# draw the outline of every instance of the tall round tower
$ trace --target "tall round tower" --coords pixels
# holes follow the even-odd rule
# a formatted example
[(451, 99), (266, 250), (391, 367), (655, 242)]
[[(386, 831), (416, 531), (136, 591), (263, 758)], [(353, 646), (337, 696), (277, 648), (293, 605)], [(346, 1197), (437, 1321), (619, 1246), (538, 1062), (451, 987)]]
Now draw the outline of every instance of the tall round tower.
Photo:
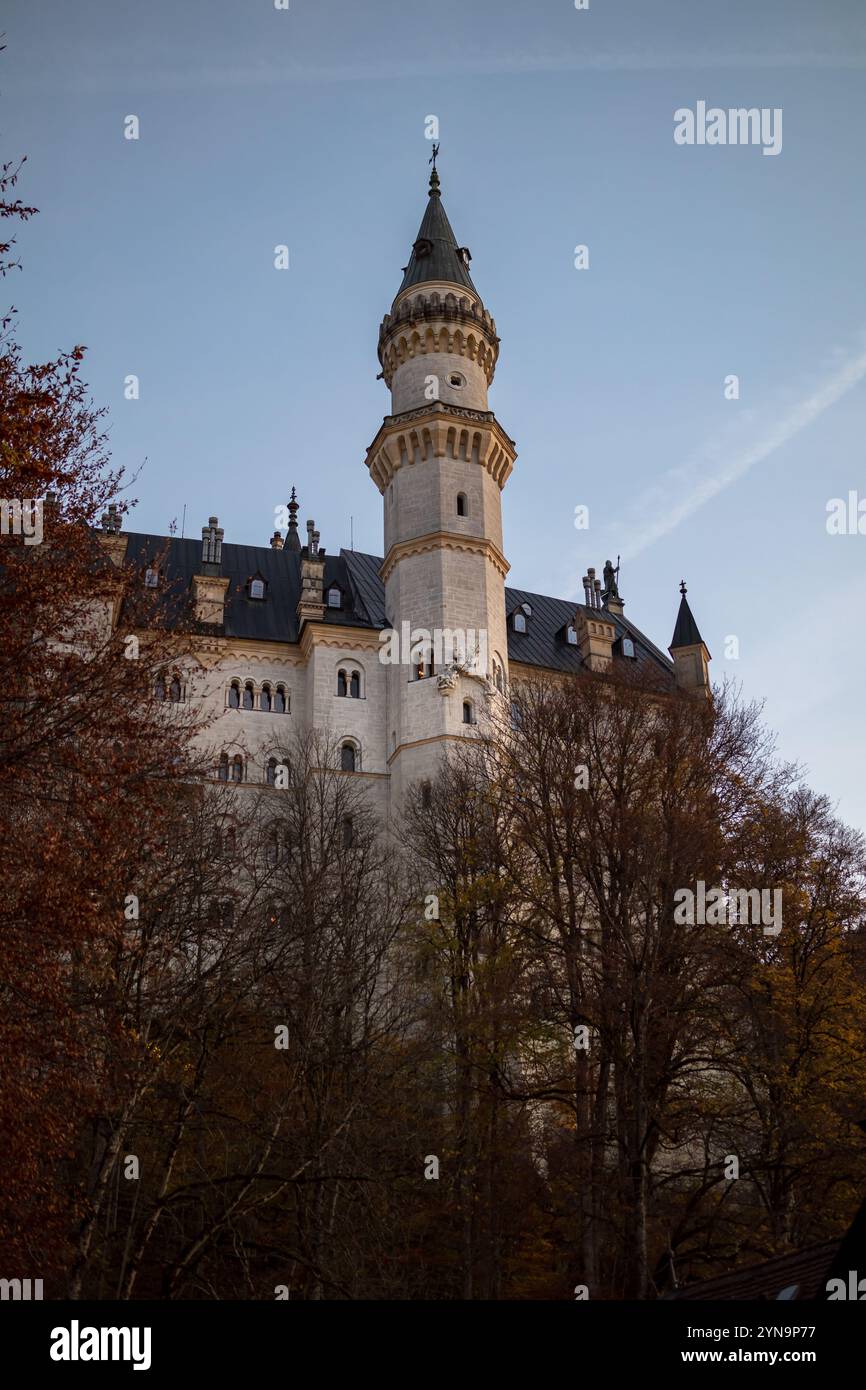
[[(503, 552), (500, 495), (516, 457), (515, 447), (488, 408), (487, 393), (495, 372), (499, 344), (495, 324), (469, 276), (469, 249), (458, 245), (442, 204), (438, 175), (434, 165), (425, 213), (399, 291), (379, 330), (379, 356), (383, 377), (391, 393), (391, 409), (367, 453), (367, 466), (384, 499), (385, 558), (382, 569), (388, 622), (397, 640), (391, 644), (388, 680), (388, 757), (397, 797), (408, 783), (433, 775), (444, 742), (476, 733), (487, 717), (490, 701), (508, 683), (504, 583), (508, 568)], [(432, 650), (421, 649), (427, 633)]]

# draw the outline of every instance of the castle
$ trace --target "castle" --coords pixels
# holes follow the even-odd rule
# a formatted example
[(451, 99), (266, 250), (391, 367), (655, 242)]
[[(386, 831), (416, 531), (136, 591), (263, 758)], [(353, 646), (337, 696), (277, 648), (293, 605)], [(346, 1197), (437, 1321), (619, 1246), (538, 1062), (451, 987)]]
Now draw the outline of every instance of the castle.
[(482, 731), (492, 701), (508, 699), (509, 684), (540, 672), (569, 676), (626, 663), (648, 663), (675, 685), (697, 693), (709, 691), (708, 655), (683, 591), (669, 658), (627, 620), (613, 565), (605, 564), (603, 584), (591, 568), (584, 579), (583, 603), (510, 589), (502, 530), (501, 495), (516, 459), (516, 448), (487, 402), (500, 348), (495, 323), (472, 283), (468, 248), (458, 245), (445, 211), (434, 160), (426, 208), (399, 290), (379, 329), (378, 356), (392, 404), (367, 452), (366, 466), (383, 499), (384, 558), (347, 550), (328, 554), (312, 521), (299, 536), (295, 489), (285, 511), (286, 526), (263, 547), (227, 543), (217, 517), (211, 517), (200, 540), (122, 532), (115, 508), (105, 514), (101, 539), (115, 561), (139, 565), (143, 585), (190, 594), (196, 623), (197, 672), (169, 671), (156, 682), (158, 698), (198, 701), (211, 720), (216, 778), (226, 781), (273, 784), (277, 755), (294, 729), (328, 729), (338, 741), (341, 770), (375, 784), (381, 810), (398, 806), (407, 785), (431, 777), (445, 745)]

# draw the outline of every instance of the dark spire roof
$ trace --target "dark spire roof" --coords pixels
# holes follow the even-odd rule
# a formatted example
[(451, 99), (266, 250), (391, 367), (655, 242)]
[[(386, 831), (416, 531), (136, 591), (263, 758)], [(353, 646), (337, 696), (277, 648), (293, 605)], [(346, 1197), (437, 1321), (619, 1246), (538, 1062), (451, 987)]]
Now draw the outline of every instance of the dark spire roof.
[(679, 588), (682, 596), (673, 636), (669, 650), (702, 644), (703, 641), (686, 598), (686, 586), (683, 580)]
[(459, 248), (454, 234), (442, 204), (438, 174), (434, 165), (430, 178), (428, 202), (399, 292), (412, 285), (433, 281), (443, 281), (465, 287), (477, 293), (469, 274), (467, 263), (469, 256), (467, 248)]
[(298, 533), (297, 516), (299, 505), (296, 499), (296, 491), (293, 485), (288, 508), (290, 514), (287, 534), (285, 540), (285, 548), (291, 551), (300, 551), (301, 547)]

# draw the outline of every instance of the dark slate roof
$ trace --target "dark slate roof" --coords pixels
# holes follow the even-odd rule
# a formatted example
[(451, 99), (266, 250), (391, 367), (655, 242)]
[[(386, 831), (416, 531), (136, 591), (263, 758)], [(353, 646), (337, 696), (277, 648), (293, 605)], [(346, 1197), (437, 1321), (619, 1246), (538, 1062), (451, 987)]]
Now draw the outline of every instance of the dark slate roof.
[(670, 645), (671, 649), (701, 644), (703, 640), (700, 634), (684, 593), (683, 593), (676, 622), (674, 633)]
[[(590, 616), (596, 611), (572, 600), (557, 599), (506, 587), (506, 611), (508, 619), (508, 662), (520, 662), (556, 670), (579, 671), (583, 665), (577, 647), (568, 645), (563, 632), (579, 610)], [(618, 644), (624, 636), (630, 636), (635, 644), (635, 658), (639, 665), (648, 661), (658, 663), (666, 671), (673, 669), (670, 660), (625, 617), (604, 610), (604, 617), (615, 626)], [(526, 619), (526, 633), (514, 632), (511, 621), (513, 611), (524, 604), (529, 604), (533, 614)]]
[[(299, 634), (296, 612), (300, 589), (300, 552), (223, 543), (220, 574), (229, 579), (223, 635), (242, 639), (298, 642)], [(562, 671), (578, 671), (583, 667), (577, 647), (566, 644), (565, 629), (582, 605), (529, 592), (505, 588), (509, 661)], [(336, 582), (344, 593), (343, 609), (325, 609), (324, 622), (378, 630), (388, 626), (391, 615), (385, 614), (385, 591), (380, 575), (382, 558), (344, 549), (337, 555), (325, 555), (325, 589)], [(168, 615), (179, 614), (190, 592), (193, 575), (201, 573), (201, 540), (128, 533), (127, 560), (145, 569), (159, 563), (163, 577), (160, 591)], [(626, 634), (634, 639), (638, 663), (650, 662), (670, 673), (673, 663), (625, 618), (605, 611), (605, 615), (615, 626), (619, 642)], [(510, 618), (516, 608), (525, 603), (532, 607), (525, 634), (513, 631)], [(265, 600), (249, 600), (246, 591), (247, 581), (258, 574), (267, 583)]]
[[(229, 579), (223, 635), (237, 638), (298, 642), (299, 632), (296, 610), (300, 593), (300, 552), (224, 543), (219, 574)], [(162, 566), (166, 606), (173, 609), (179, 606), (190, 589), (193, 576), (202, 572), (201, 540), (128, 533), (127, 560), (139, 564), (143, 570), (163, 556)], [(344, 592), (343, 609), (325, 609), (325, 623), (364, 627), (377, 626), (355, 586), (345, 559), (346, 551), (336, 556), (325, 555), (324, 589), (336, 582)], [(266, 583), (265, 600), (247, 598), (247, 581), (258, 574)]]
[(748, 1267), (736, 1269), (728, 1273), (685, 1287), (668, 1296), (675, 1300), (777, 1300), (780, 1293), (795, 1286), (797, 1290), (791, 1301), (811, 1300), (822, 1297), (829, 1269), (841, 1242), (836, 1240)]
[[(427, 206), (419, 230), (398, 294), (409, 286), (432, 281), (443, 281), (464, 286), (477, 293), (466, 266), (458, 253), (458, 244), (442, 204), (437, 175), (434, 170), (431, 180)], [(429, 254), (418, 255), (419, 245), (431, 244)]]

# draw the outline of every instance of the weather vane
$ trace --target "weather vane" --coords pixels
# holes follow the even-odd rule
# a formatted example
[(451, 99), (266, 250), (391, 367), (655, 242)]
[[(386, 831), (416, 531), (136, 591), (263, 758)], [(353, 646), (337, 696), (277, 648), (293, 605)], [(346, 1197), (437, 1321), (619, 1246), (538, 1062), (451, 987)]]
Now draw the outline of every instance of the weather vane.
[(434, 142), (432, 145), (432, 153), (428, 163), (432, 164), (434, 171), (436, 168), (436, 162), (438, 155), (440, 146), (438, 142)]

